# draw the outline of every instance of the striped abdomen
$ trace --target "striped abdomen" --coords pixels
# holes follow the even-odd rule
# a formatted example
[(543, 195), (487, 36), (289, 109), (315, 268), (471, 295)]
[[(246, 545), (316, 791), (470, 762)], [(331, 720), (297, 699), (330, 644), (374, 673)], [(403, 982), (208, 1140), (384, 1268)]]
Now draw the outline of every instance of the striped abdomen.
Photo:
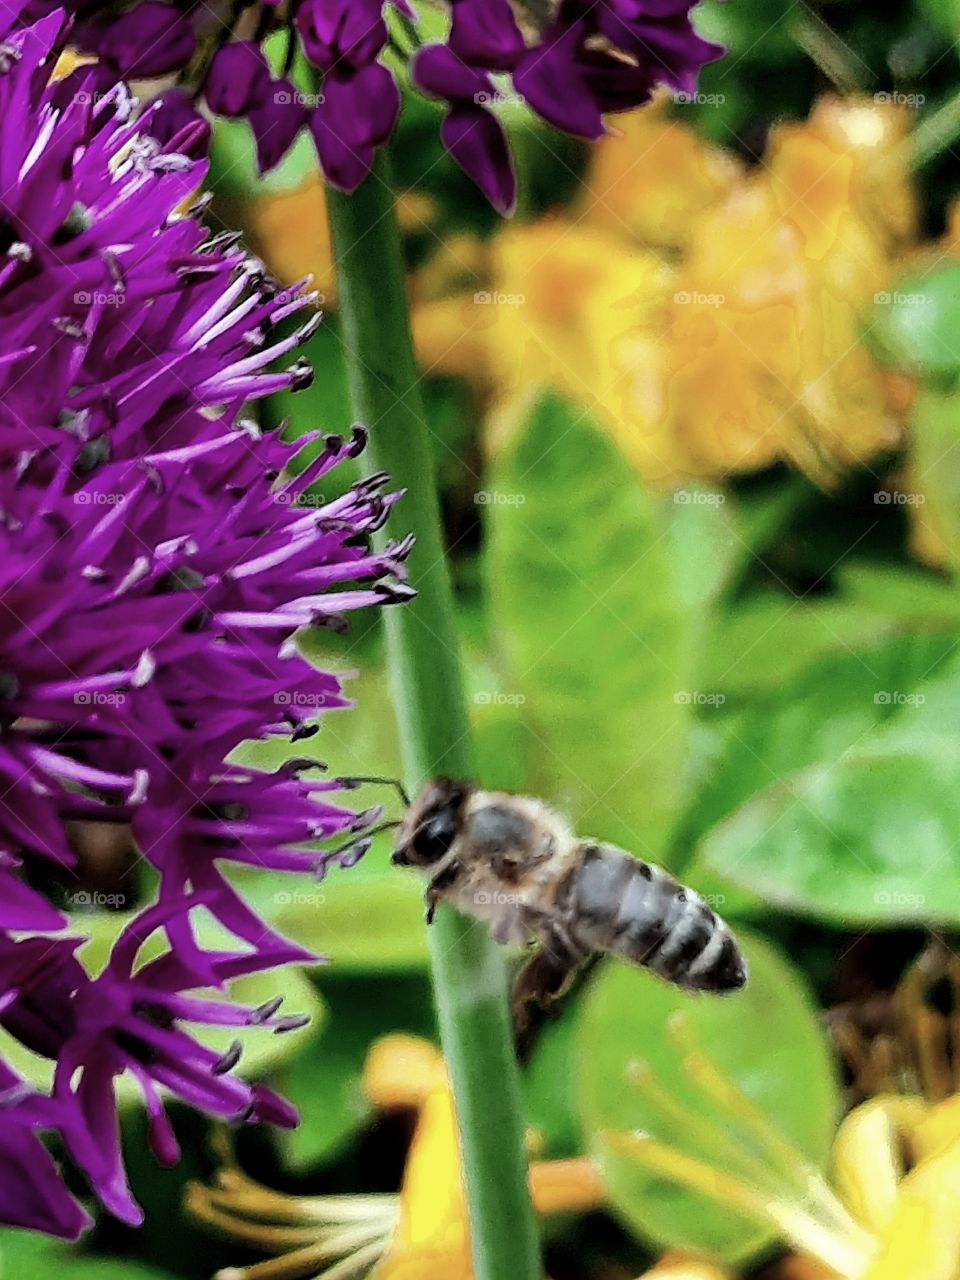
[(746, 963), (730, 930), (694, 890), (687, 889), (662, 869), (641, 861), (612, 846), (589, 843), (584, 846), (562, 889), (559, 902), (570, 937), (584, 952), (609, 951), (648, 968), (669, 981), (689, 989), (720, 991), (739, 989), (746, 980)]

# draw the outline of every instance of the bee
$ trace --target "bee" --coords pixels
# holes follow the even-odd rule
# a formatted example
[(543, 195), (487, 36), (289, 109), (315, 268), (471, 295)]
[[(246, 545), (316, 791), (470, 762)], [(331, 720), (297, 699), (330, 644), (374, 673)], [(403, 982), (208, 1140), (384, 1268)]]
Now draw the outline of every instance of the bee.
[(411, 805), (397, 831), (392, 862), (430, 872), (425, 898), (429, 924), (441, 900), (488, 924), (493, 939), (502, 944), (540, 944), (516, 977), (513, 995), (514, 1018), (518, 1031), (526, 1028), (531, 1003), (548, 1008), (568, 987), (578, 969), (593, 953), (613, 953), (684, 989), (720, 993), (741, 989), (747, 978), (746, 962), (729, 928), (696, 892), (681, 885), (662, 868), (641, 860), (610, 844), (577, 837), (567, 820), (538, 799), (479, 789), (467, 781), (439, 778), (427, 783)]

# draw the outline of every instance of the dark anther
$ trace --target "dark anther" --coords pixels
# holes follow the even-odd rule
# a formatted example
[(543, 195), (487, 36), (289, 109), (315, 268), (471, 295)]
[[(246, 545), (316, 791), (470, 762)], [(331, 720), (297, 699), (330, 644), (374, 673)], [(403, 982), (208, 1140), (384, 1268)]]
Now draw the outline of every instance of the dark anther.
[(306, 342), (316, 333), (323, 321), (323, 312), (317, 311), (300, 327), (297, 336), (299, 342)]
[(383, 805), (377, 805), (356, 813), (350, 823), (350, 830), (359, 832), (371, 827), (383, 817)]
[(67, 317), (55, 317), (51, 323), (56, 330), (68, 337), (78, 340), (85, 339), (86, 335), (82, 327), (74, 320)]
[(250, 1019), (252, 1025), (261, 1025), (274, 1016), (281, 1006), (283, 1002), (283, 996), (276, 996), (256, 1008), (251, 1012)]
[(163, 590), (186, 591), (198, 592), (204, 588), (204, 577), (199, 571), (188, 566), (180, 566), (166, 574), (161, 584)]
[(87, 442), (79, 449), (75, 460), (74, 469), (77, 474), (82, 475), (90, 474), (98, 467), (109, 460), (111, 451), (109, 438), (105, 435), (101, 435)]
[(348, 634), (351, 628), (349, 620), (342, 614), (318, 614), (313, 615), (311, 621), (313, 626), (321, 629), (328, 630), (336, 634)]
[(372, 493), (385, 486), (390, 480), (390, 476), (388, 472), (384, 471), (380, 471), (372, 474), (357, 482), (353, 487), (355, 493), (359, 496), (365, 496)]
[(232, 1070), (238, 1063), (242, 1054), (242, 1046), (240, 1040), (234, 1040), (222, 1056), (212, 1067), (212, 1073), (217, 1076), (225, 1074)]
[(309, 1015), (288, 1015), (278, 1020), (274, 1027), (274, 1034), (283, 1034), (287, 1032), (299, 1029), (309, 1024), (310, 1020)]
[(286, 370), (291, 379), (290, 390), (296, 391), (305, 389), (313, 384), (315, 372), (311, 364), (304, 358), (300, 358)]
[(126, 287), (126, 275), (120, 259), (116, 253), (109, 249), (103, 251), (103, 259), (107, 267), (113, 281), (118, 290), (122, 292)]
[(77, 200), (73, 205), (53, 239), (54, 244), (61, 245), (81, 234), (93, 226), (94, 219), (90, 209)]
[(361, 424), (357, 423), (353, 425), (351, 439), (348, 450), (348, 456), (353, 457), (359, 456), (367, 446), (369, 438), (369, 434), (366, 428)]
[(414, 598), (417, 594), (414, 588), (402, 583), (379, 583), (374, 585), (374, 590), (381, 596), (383, 605), (391, 605), (404, 603)]

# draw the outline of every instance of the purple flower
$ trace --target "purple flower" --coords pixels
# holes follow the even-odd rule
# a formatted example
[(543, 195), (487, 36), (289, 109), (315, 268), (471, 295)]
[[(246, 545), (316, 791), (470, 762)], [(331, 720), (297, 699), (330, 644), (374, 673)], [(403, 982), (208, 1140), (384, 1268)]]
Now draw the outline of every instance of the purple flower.
[(158, 1092), (159, 1085), (193, 1107), (238, 1123), (266, 1121), (288, 1127), (296, 1123), (296, 1112), (268, 1089), (230, 1074), (240, 1055), (234, 1048), (225, 1057), (196, 1041), (184, 1024), (242, 1027), (256, 1025), (282, 1032), (300, 1026), (304, 1019), (278, 1014), (279, 1000), (253, 1010), (193, 992), (205, 987), (223, 991), (230, 980), (297, 957), (295, 949), (285, 956), (260, 956), (253, 952), (198, 952), (199, 963), (194, 967), (172, 948), (135, 969), (135, 960), (157, 930), (195, 905), (207, 905), (204, 896), (143, 912), (121, 935), (102, 974), (91, 979), (73, 955), (75, 941), (26, 940), (0, 943), (0, 967), (8, 997), (0, 1011), (0, 1023), (31, 1050), (56, 1062), (51, 1099), (33, 1101), (38, 1123), (53, 1122), (60, 1130), (70, 1154), (108, 1209), (126, 1222), (139, 1223), (143, 1215), (129, 1192), (120, 1154), (116, 1080), (128, 1071), (141, 1090), (148, 1113), (151, 1150), (161, 1164), (174, 1164), (179, 1157), (178, 1146)]
[[(312, 667), (298, 651), (296, 633), (309, 625), (341, 629), (354, 608), (404, 601), (403, 566), (410, 540), (372, 552), (368, 537), (385, 523), (396, 500), (382, 474), (357, 483), (335, 500), (310, 499), (316, 482), (365, 446), (365, 434), (306, 438), (315, 455), (295, 480), (285, 474), (294, 449), (243, 418), (244, 404), (273, 390), (305, 385), (313, 372), (291, 353), (319, 322), (308, 294), (281, 290), (230, 236), (209, 237), (197, 214), (182, 211), (205, 174), (196, 152), (204, 124), (176, 89), (135, 121), (125, 88), (106, 84), (102, 65), (47, 84), (65, 28), (57, 13), (6, 36), (0, 68), (0, 227), (0, 1009), (0, 1024), (26, 1047), (56, 1064), (50, 1096), (22, 1083), (0, 1059), (0, 1157), (31, 1168), (18, 1181), (0, 1173), (0, 1219), (72, 1238), (88, 1221), (62, 1184), (36, 1133), (54, 1130), (103, 1203), (127, 1222), (140, 1220), (122, 1169), (116, 1114), (116, 1080), (128, 1072), (142, 1089), (158, 1159), (176, 1159), (176, 1146), (157, 1091), (160, 1086), (214, 1116), (292, 1124), (291, 1109), (274, 1095), (231, 1074), (235, 1054), (222, 1059), (191, 1036), (187, 1023), (291, 1028), (272, 1006), (250, 1011), (201, 994), (242, 975), (313, 956), (268, 929), (221, 872), (224, 862), (313, 874), (358, 857), (374, 812), (358, 814), (337, 803), (338, 783), (307, 775), (313, 761), (292, 761), (273, 773), (228, 762), (249, 739), (307, 737), (318, 714), (349, 705), (338, 677)], [(121, 846), (151, 861), (159, 876), (158, 902), (128, 924), (100, 977), (90, 978), (76, 954), (80, 940), (50, 900), (58, 885), (81, 885), (83, 834), (92, 822), (118, 832)], [(256, 46), (221, 50), (222, 108), (240, 112), (273, 84)], [(160, 32), (181, 50), (186, 41), (162, 4), (131, 9), (129, 30)], [(201, 906), (237, 939), (237, 950), (211, 951), (198, 937), (194, 909)], [(147, 940), (163, 954), (139, 964), (138, 952)], [(347, 850), (328, 854), (317, 846), (332, 839)]]
[[(199, 75), (212, 111), (250, 119), (261, 170), (278, 163), (304, 125), (310, 128), (325, 176), (334, 185), (350, 191), (360, 183), (395, 126), (400, 107), (399, 89), (383, 60), (390, 32), (385, 15), (392, 9), (406, 31), (392, 55), (409, 46), (413, 85), (449, 106), (441, 134), (446, 148), (501, 212), (510, 213), (515, 203), (515, 180), (507, 139), (495, 109), (502, 94), (520, 101), (558, 129), (593, 140), (603, 132), (603, 113), (631, 109), (648, 101), (657, 83), (692, 93), (700, 67), (719, 56), (723, 49), (699, 37), (690, 21), (691, 0), (559, 0), (558, 4), (531, 6), (516, 0), (447, 0), (451, 25), (444, 42), (422, 45), (415, 12), (405, 0), (304, 0), (288, 9), (275, 3), (243, 6), (245, 30), (250, 26), (249, 8), (258, 8), (257, 30), (292, 24), (305, 54), (319, 74), (310, 95), (299, 93), (284, 75), (277, 77), (249, 41), (231, 33), (231, 9), (194, 0), (145, 0), (105, 18), (88, 0), (67, 7), (77, 15), (77, 43), (105, 59), (110, 71), (142, 77), (190, 67), (191, 80)], [(49, 11), (51, 0), (31, 0), (27, 14)], [(161, 114), (155, 118), (165, 140), (172, 135)]]

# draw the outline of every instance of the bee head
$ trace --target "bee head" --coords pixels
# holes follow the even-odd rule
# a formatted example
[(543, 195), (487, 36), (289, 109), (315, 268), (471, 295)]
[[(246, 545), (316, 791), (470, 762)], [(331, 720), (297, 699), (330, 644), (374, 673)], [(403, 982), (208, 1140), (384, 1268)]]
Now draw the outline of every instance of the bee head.
[(471, 788), (468, 783), (447, 778), (440, 778), (427, 783), (411, 806), (398, 832), (392, 861), (396, 864), (426, 867), (436, 863), (444, 857), (461, 831), (464, 805)]

